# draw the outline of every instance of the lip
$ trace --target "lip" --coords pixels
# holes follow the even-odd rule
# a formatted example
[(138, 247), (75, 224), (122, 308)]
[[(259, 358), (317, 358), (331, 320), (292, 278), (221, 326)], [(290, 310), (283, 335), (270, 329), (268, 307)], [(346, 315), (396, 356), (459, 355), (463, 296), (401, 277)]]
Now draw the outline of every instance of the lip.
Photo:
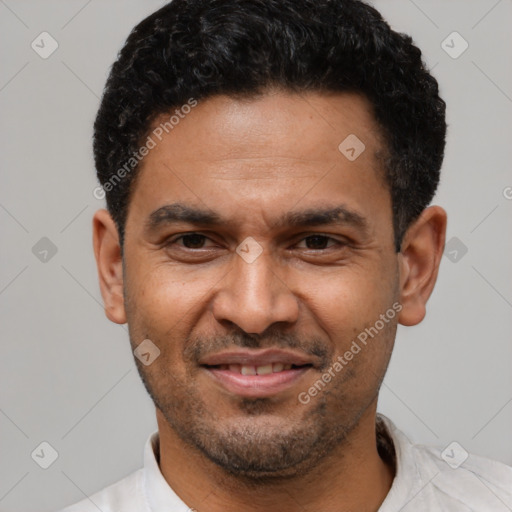
[(272, 396), (284, 391), (294, 386), (297, 382), (307, 371), (311, 370), (312, 366), (307, 366), (264, 375), (244, 375), (229, 370), (225, 370), (213, 367), (204, 367), (207, 372), (219, 383), (230, 392), (243, 397), (252, 398), (258, 398)]
[(238, 350), (226, 351), (206, 356), (199, 361), (199, 365), (216, 366), (226, 364), (239, 364), (255, 366), (260, 366), (275, 363), (291, 364), (296, 366), (307, 365), (315, 366), (315, 363), (311, 357), (308, 357), (303, 354), (288, 350), (274, 349), (262, 349), (258, 350)]
[[(229, 392), (242, 397), (253, 398), (266, 397), (278, 394), (294, 386), (308, 370), (314, 369), (315, 364), (311, 358), (293, 351), (276, 349), (264, 349), (262, 350), (248, 350), (226, 351), (207, 356), (199, 361), (201, 365), (211, 377)], [(269, 365), (273, 363), (282, 363), (299, 367), (263, 375), (244, 375), (219, 366), (234, 364), (256, 366)]]

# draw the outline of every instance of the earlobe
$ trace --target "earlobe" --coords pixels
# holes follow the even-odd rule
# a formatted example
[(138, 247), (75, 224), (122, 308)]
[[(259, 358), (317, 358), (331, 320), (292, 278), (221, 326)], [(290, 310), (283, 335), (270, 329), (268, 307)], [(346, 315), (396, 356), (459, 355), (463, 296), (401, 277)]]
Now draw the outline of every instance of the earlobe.
[(105, 314), (112, 322), (120, 324), (126, 323), (126, 317), (124, 305), (123, 286), (123, 272), (121, 250), (117, 228), (112, 218), (107, 210), (101, 209), (96, 212), (93, 218), (93, 244), (98, 274), (100, 288), (105, 307)]
[(404, 239), (399, 257), (400, 288), (400, 301), (403, 307), (398, 320), (402, 325), (409, 326), (416, 325), (422, 321), (426, 313), (426, 304), (433, 290), (436, 281), (445, 243), (447, 216), (445, 210), (438, 206), (432, 206), (425, 209), (419, 217), (408, 229)]

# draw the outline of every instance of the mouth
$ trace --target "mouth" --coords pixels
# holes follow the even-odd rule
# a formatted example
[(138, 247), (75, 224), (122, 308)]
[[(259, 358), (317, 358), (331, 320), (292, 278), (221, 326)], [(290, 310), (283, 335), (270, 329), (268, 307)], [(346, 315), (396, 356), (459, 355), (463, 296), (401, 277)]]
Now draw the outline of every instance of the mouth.
[(203, 360), (201, 365), (212, 379), (222, 386), (226, 390), (231, 393), (242, 397), (259, 398), (275, 395), (293, 387), (302, 377), (306, 373), (314, 368), (314, 362), (303, 355), (279, 350), (267, 350), (263, 351), (253, 351), (225, 352), (208, 357)]
[(261, 376), (276, 373), (280, 373), (306, 367), (312, 367), (312, 364), (298, 365), (278, 362), (276, 363), (271, 363), (262, 365), (236, 364), (205, 365), (203, 366), (211, 370), (217, 370), (228, 371), (236, 374), (240, 374), (245, 376), (256, 375)]

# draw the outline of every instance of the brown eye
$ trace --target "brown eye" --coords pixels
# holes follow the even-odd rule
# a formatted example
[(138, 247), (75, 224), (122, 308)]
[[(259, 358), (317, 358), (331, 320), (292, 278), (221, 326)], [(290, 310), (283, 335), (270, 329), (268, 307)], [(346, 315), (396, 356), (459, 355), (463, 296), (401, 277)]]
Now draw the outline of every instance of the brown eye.
[(188, 248), (201, 248), (197, 246), (201, 246), (204, 242), (206, 237), (203, 235), (198, 234), (194, 233), (195, 234), (190, 234), (182, 236), (183, 244)]
[(204, 248), (204, 242), (209, 239), (206, 236), (199, 233), (188, 233), (179, 236), (169, 241), (168, 246), (178, 245), (178, 246), (189, 249), (200, 249)]
[(300, 243), (305, 242), (306, 244), (306, 249), (315, 250), (323, 250), (328, 248), (327, 245), (330, 241), (340, 246), (344, 245), (342, 242), (330, 237), (323, 235), (311, 235), (304, 238)]
[(306, 238), (307, 241), (306, 244), (310, 249), (325, 249), (328, 241), (328, 238), (323, 236), (314, 235)]
[(190, 233), (192, 234), (182, 236), (177, 240), (181, 239), (184, 246), (188, 249), (201, 249), (206, 239), (205, 235), (200, 235), (196, 233)]

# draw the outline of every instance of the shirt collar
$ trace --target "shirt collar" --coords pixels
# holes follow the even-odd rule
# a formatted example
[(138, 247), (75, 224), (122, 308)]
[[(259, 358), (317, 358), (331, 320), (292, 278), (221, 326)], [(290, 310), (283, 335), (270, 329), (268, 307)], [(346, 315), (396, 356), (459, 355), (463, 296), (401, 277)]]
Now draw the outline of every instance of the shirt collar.
[[(421, 461), (421, 466), (419, 465), (417, 449), (406, 436), (403, 432), (399, 430), (391, 420), (382, 414), (378, 414), (377, 416), (385, 426), (386, 433), (392, 441), (395, 453), (395, 475), (392, 485), (378, 512), (395, 512), (403, 507), (416, 496), (418, 495), (428, 481), (439, 471), (433, 463), (427, 459)], [(417, 498), (421, 501), (422, 495)], [(419, 506), (418, 501), (415, 505)]]
[(180, 499), (169, 485), (162, 474), (159, 465), (159, 433), (156, 431), (151, 434), (146, 442), (144, 453), (144, 480), (143, 485), (146, 501), (151, 512), (156, 512), (172, 510), (174, 512), (190, 512), (190, 508)]

